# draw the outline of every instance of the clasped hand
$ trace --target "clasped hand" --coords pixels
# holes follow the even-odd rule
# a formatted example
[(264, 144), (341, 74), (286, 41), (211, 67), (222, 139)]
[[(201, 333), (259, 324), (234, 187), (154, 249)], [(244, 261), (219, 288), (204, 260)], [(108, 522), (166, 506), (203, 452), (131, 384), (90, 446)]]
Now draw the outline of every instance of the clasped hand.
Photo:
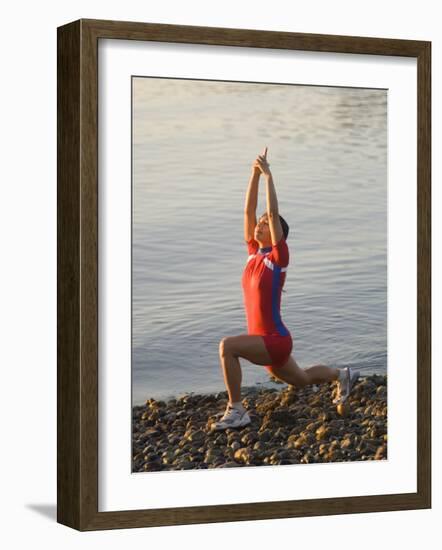
[(270, 165), (267, 160), (267, 147), (265, 147), (262, 154), (258, 155), (253, 164), (253, 171), (261, 173), (266, 176), (271, 176)]

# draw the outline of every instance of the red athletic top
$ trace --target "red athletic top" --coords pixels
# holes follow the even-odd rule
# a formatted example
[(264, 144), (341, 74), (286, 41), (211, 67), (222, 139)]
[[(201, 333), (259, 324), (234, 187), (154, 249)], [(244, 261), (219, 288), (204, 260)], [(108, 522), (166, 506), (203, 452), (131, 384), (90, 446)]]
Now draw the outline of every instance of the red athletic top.
[(283, 323), (280, 316), (281, 293), (286, 277), (286, 271), (289, 261), (289, 252), (285, 238), (283, 235), (277, 244), (267, 248), (259, 248), (259, 244), (253, 239), (247, 242), (249, 256), (242, 277), (242, 283), (247, 322), (249, 334), (267, 335), (266, 334), (285, 336), (290, 334), (288, 330)]

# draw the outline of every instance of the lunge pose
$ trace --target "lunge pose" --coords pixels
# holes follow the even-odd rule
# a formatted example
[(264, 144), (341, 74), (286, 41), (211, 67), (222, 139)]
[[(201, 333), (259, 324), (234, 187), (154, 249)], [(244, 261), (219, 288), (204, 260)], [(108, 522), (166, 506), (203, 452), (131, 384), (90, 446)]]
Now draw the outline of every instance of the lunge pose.
[[(290, 227), (279, 213), (276, 190), (267, 157), (267, 147), (254, 161), (246, 195), (244, 211), (244, 239), (247, 246), (248, 256), (242, 277), (242, 284), (247, 323), (248, 333), (222, 338), (219, 348), (219, 355), (229, 399), (225, 413), (213, 427), (218, 430), (247, 426), (250, 422), (250, 418), (241, 401), (241, 388), (242, 374), (239, 358), (243, 358), (257, 365), (263, 365), (278, 379), (297, 387), (338, 380), (338, 395), (334, 403), (345, 401), (360, 374), (349, 368), (341, 369), (333, 368), (323, 365), (317, 365), (304, 369), (299, 368), (292, 354), (292, 336), (280, 316), (281, 295), (289, 262), (289, 253), (287, 242)], [(261, 175), (265, 178), (267, 211), (256, 221), (256, 214), (259, 180)]]

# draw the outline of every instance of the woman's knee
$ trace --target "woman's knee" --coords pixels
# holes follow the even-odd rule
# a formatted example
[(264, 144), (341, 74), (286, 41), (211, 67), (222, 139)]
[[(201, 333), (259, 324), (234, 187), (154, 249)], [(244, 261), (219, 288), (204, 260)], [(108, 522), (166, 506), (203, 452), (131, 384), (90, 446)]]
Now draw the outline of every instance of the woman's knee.
[(223, 357), (227, 354), (231, 353), (232, 351), (232, 337), (226, 337), (222, 338), (219, 344), (219, 353), (221, 357)]
[(230, 336), (222, 338), (219, 345), (219, 353), (221, 357), (229, 355), (236, 357), (240, 356), (243, 348), (242, 335), (236, 336)]

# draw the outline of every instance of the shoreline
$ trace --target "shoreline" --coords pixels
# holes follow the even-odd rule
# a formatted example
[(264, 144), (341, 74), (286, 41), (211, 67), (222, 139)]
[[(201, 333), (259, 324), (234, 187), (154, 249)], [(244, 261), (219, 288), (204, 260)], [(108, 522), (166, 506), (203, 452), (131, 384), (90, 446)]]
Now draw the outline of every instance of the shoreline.
[(190, 393), (167, 401), (148, 399), (144, 405), (135, 405), (132, 410), (132, 473), (141, 472), (291, 464), (300, 464), (387, 459), (387, 375), (369, 375), (359, 379), (343, 407), (332, 404), (336, 389), (335, 382), (297, 389), (285, 384), (280, 388), (243, 387), (242, 401), (249, 413), (252, 422), (247, 427), (212, 432), (212, 425), (224, 412), (227, 402), (227, 392), (200, 394)]

